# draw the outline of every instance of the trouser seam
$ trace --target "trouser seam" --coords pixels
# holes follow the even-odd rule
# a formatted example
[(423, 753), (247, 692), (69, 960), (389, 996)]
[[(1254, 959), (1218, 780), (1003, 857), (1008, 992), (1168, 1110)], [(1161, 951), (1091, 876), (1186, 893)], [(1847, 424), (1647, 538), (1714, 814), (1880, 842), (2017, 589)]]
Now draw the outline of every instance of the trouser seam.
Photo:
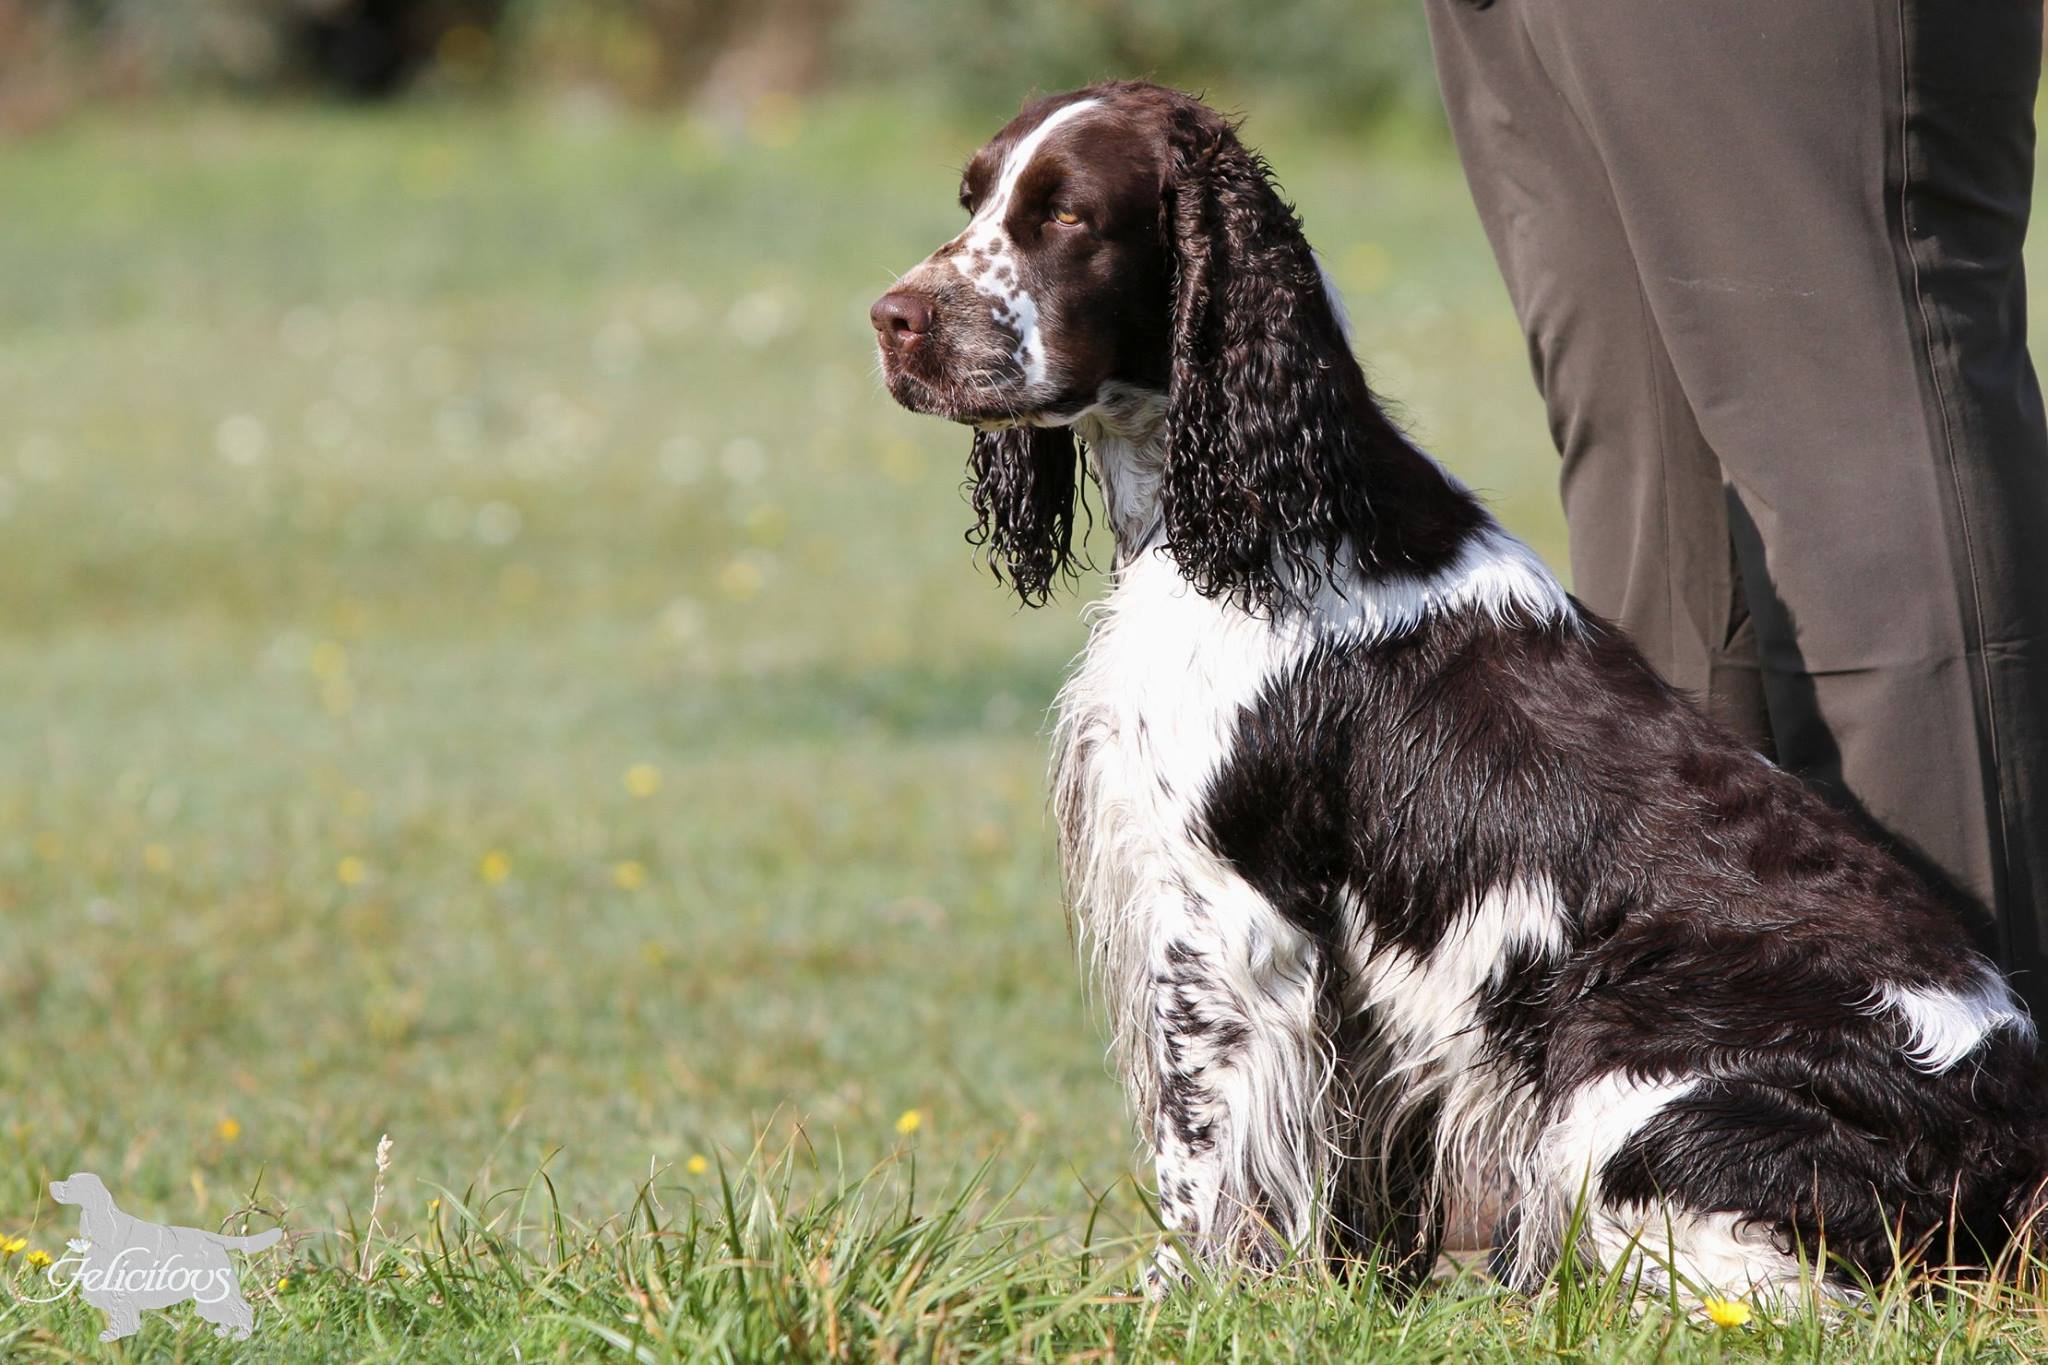
[(1897, 231), (1907, 270), (1907, 283), (1920, 324), (1919, 343), (1928, 366), (1929, 383), (1939, 421), (1939, 457), (1945, 466), (1955, 503), (1956, 522), (1961, 536), (1973, 639), (1965, 640), (1963, 653), (1981, 691), (1991, 762), (1990, 796), (1997, 816), (1987, 834), (1993, 842), (1991, 908), (2004, 959), (2012, 962), (2013, 928), (2003, 894), (2009, 880), (2007, 833), (2009, 816), (2003, 779), (1997, 704), (1989, 661), (1982, 648), (1987, 632), (1975, 543), (1958, 456), (1951, 404), (1937, 345), (1937, 325), (1924, 291), (1919, 259), (1912, 240), (1911, 219), (1912, 168), (1911, 139), (1912, 74), (1911, 39), (1906, 0), (1895, 0), (1899, 70), (1898, 156), (1899, 182)]

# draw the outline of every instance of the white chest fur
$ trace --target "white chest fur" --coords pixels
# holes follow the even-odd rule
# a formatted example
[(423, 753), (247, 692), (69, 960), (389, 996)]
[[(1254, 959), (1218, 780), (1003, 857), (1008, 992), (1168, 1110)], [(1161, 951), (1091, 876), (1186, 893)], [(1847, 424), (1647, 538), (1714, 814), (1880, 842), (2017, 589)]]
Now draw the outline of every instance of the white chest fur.
[(1301, 634), (1195, 592), (1166, 553), (1151, 550), (1119, 569), (1113, 592), (1093, 609), (1089, 645), (1059, 700), (1054, 787), (1069, 901), (1127, 1058), (1147, 1029), (1144, 1000), (1162, 937), (1177, 931), (1189, 905), (1241, 900), (1243, 883), (1199, 840), (1196, 827), (1206, 789), (1229, 751), (1240, 713), (1298, 649)]

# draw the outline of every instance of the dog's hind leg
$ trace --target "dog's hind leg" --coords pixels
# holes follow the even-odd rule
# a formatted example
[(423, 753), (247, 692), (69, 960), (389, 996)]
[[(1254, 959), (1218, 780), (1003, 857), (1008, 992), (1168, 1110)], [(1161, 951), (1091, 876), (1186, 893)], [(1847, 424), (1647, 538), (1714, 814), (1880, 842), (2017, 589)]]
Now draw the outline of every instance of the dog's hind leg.
[(1127, 1059), (1155, 1160), (1161, 1219), (1169, 1235), (1146, 1275), (1148, 1292), (1160, 1297), (1181, 1277), (1184, 1251), (1213, 1266), (1273, 1267), (1295, 1251), (1320, 1252), (1331, 1170), (1330, 1055), (1321, 1022), (1322, 964), (1316, 945), (1243, 888), (1236, 894), (1207, 901), (1188, 896), (1151, 919), (1146, 1030), (1136, 1055)]
[(236, 1340), (247, 1340), (254, 1328), (254, 1309), (239, 1293), (229, 1293), (213, 1302), (195, 1301), (195, 1311), (201, 1319), (215, 1324), (217, 1335), (223, 1337), (231, 1336)]
[(100, 1304), (108, 1316), (107, 1325), (98, 1338), (103, 1342), (110, 1342), (132, 1335), (141, 1329), (140, 1310), (124, 1297), (115, 1301)]

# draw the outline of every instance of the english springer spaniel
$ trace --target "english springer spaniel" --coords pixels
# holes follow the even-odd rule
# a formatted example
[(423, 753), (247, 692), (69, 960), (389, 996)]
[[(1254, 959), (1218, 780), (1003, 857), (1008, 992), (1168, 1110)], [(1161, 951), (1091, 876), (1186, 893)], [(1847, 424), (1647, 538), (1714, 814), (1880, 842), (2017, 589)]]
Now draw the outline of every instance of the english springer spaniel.
[(967, 163), (959, 195), (969, 223), (873, 306), (888, 390), (904, 406), (971, 425), (972, 537), (1027, 604), (1041, 603), (1073, 566), (1084, 462), (1116, 540), (1111, 586), (1058, 708), (1055, 805), (1071, 903), (1114, 1022), (1121, 1070), (1154, 1161), (1166, 1241), (1147, 1276), (1155, 1293), (1186, 1272), (1181, 1248), (1214, 1265), (1265, 1268), (1299, 1254), (1427, 1268), (1452, 1186), (1468, 1173), (1517, 1192), (1517, 1214), (1498, 1261), (1513, 1284), (1535, 1286), (1566, 1251), (1686, 1294), (1781, 1294), (1813, 1280), (1839, 1294), (1908, 1260), (1984, 1266), (2033, 1223), (2048, 1161), (2048, 1096), (2031, 1021), (1956, 917), (1868, 835), (1674, 693), (1615, 628), (1585, 611), (1467, 490), (1412, 445), (1374, 402), (1300, 222), (1231, 123), (1195, 99), (1149, 84), (1112, 83), (1034, 101)]

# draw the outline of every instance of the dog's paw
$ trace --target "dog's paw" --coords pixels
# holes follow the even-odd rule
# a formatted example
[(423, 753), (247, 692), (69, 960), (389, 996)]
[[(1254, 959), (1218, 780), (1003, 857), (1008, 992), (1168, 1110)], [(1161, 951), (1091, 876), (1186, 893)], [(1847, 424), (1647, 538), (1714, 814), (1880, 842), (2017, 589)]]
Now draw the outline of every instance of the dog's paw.
[(1177, 1248), (1170, 1243), (1163, 1241), (1149, 1259), (1142, 1274), (1139, 1290), (1145, 1298), (1155, 1303), (1164, 1302), (1177, 1289), (1185, 1285), (1190, 1280)]

